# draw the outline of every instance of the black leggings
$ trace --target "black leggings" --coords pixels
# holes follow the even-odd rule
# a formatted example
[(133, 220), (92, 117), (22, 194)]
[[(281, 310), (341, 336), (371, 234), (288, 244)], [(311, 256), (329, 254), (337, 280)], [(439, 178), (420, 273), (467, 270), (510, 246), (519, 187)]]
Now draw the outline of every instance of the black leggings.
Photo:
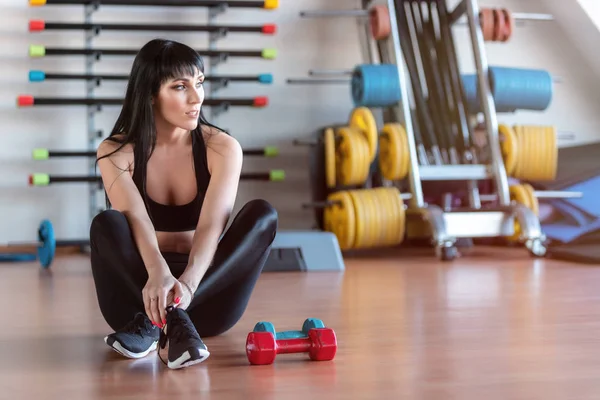
[[(241, 209), (219, 243), (211, 265), (202, 279), (187, 310), (199, 334), (204, 337), (219, 335), (235, 325), (245, 310), (254, 287), (269, 254), (278, 224), (278, 215), (274, 208), (265, 200), (251, 200)], [(100, 311), (111, 329), (118, 330), (133, 318), (137, 312), (145, 313), (142, 292), (148, 278), (147, 270), (135, 244), (128, 221), (122, 213), (114, 210), (107, 210), (100, 213), (93, 219), (90, 230), (91, 252), (91, 265)], [(176, 253), (162, 253), (175, 278), (179, 278), (187, 266), (188, 254)]]

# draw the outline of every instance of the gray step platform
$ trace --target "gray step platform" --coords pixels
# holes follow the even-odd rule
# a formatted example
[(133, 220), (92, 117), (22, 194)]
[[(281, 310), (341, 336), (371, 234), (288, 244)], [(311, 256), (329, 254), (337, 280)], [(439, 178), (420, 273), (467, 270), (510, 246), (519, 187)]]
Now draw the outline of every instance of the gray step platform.
[(290, 272), (329, 271), (343, 271), (345, 268), (344, 262), (337, 238), (333, 233), (314, 230), (309, 230), (305, 231), (278, 231), (274, 240), (270, 254), (263, 269), (263, 272), (281, 272), (286, 271)]

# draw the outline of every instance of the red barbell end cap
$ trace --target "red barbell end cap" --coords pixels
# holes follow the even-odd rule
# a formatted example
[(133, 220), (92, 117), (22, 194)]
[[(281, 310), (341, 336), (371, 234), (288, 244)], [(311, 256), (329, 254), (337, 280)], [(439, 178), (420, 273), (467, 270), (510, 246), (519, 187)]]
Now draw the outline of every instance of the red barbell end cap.
[(264, 107), (268, 105), (268, 97), (264, 96), (262, 96), (254, 98), (254, 107)]
[(35, 105), (34, 104), (34, 97), (30, 95), (22, 95), (18, 97), (17, 102), (18, 106), (22, 107)]
[(33, 185), (33, 176), (31, 173), (28, 178), (28, 182), (30, 186)]
[(263, 24), (262, 33), (265, 34), (275, 34), (276, 32), (276, 25), (274, 24), (265, 24), (264, 26)]
[(32, 32), (39, 31), (43, 31), (45, 28), (45, 21), (43, 20), (30, 20), (29, 23), (29, 31)]

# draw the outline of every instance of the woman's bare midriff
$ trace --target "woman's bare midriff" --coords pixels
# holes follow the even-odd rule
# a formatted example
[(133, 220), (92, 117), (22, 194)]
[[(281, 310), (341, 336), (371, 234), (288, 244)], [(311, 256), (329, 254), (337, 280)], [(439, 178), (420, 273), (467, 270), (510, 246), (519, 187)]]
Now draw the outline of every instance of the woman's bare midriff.
[(192, 246), (194, 231), (188, 231), (184, 232), (156, 232), (157, 238), (159, 244), (159, 248), (161, 252), (169, 252), (182, 253), (186, 254), (190, 252)]

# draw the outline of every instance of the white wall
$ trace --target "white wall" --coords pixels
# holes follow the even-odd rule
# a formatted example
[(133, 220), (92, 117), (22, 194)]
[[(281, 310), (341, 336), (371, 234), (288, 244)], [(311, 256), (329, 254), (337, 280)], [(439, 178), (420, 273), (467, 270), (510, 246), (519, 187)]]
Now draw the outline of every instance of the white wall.
[(577, 0), (582, 9), (587, 13), (590, 18), (599, 29), (600, 27), (600, 3), (594, 0)]
[(579, 54), (592, 69), (595, 76), (589, 76), (592, 80), (600, 78), (600, 54), (597, 50), (600, 39), (600, 3), (595, 0), (578, 0), (569, 6), (565, 6), (563, 0), (547, 0), (543, 3), (547, 9), (554, 14), (559, 15), (557, 22), (570, 42), (569, 46), (579, 51)]
[[(293, 138), (308, 138), (321, 126), (345, 121), (352, 107), (348, 85), (287, 85), (286, 78), (305, 76), (310, 68), (347, 69), (361, 62), (355, 21), (350, 18), (333, 18), (303, 19), (298, 16), (301, 10), (353, 8), (359, 1), (335, 0), (281, 0), (280, 8), (274, 11), (234, 9), (219, 17), (218, 22), (246, 24), (276, 23), (278, 30), (275, 36), (232, 34), (218, 43), (221, 48), (248, 48), (277, 47), (277, 60), (232, 59), (219, 67), (219, 72), (243, 74), (274, 73), (275, 83), (269, 86), (254, 84), (234, 84), (219, 92), (217, 96), (269, 96), (270, 105), (264, 109), (234, 108), (213, 122), (227, 129), (246, 147), (278, 145), (282, 151), (278, 159), (247, 159), (244, 164), (247, 172), (281, 168), (286, 169), (287, 179), (282, 183), (245, 183), (241, 185), (238, 207), (251, 198), (262, 197), (272, 202), (280, 212), (282, 229), (312, 227), (312, 212), (301, 209), (301, 203), (310, 198), (307, 176), (306, 148), (291, 146)], [(51, 6), (30, 9), (25, 0), (4, 0), (0, 20), (0, 144), (0, 243), (34, 239), (39, 221), (45, 217), (53, 220), (58, 238), (82, 238), (88, 235), (88, 190), (86, 184), (59, 184), (43, 188), (30, 188), (27, 183), (27, 176), (33, 171), (66, 174), (87, 173), (87, 161), (61, 159), (39, 162), (30, 160), (33, 147), (80, 150), (87, 145), (85, 108), (80, 106), (17, 109), (15, 105), (17, 95), (26, 93), (41, 96), (83, 97), (85, 88), (83, 81), (50, 81), (42, 83), (28, 83), (29, 69), (80, 72), (84, 69), (84, 57), (53, 57), (30, 59), (27, 53), (28, 45), (34, 43), (65, 47), (83, 46), (84, 33), (75, 31), (52, 31), (31, 34), (27, 31), (28, 19), (39, 18), (54, 21), (81, 21), (84, 15), (82, 6)], [(488, 44), (486, 48), (490, 64), (548, 69), (563, 80), (556, 88), (554, 100), (548, 112), (500, 116), (500, 122), (553, 124), (576, 135), (576, 141), (561, 142), (562, 146), (597, 140), (600, 121), (594, 105), (598, 104), (596, 73), (580, 49), (572, 45), (573, 37), (565, 34), (560, 24), (561, 13), (553, 8), (557, 21), (529, 23), (519, 29), (509, 44)], [(139, 7), (101, 7), (94, 21), (162, 22), (204, 23), (207, 13), (202, 9), (190, 9)], [(198, 48), (206, 46), (207, 35), (203, 33), (188, 34), (117, 32), (104, 32), (96, 40), (97, 46), (139, 47), (155, 36), (170, 37)], [(482, 6), (505, 6), (514, 11), (548, 12), (544, 1), (497, 0), (493, 2), (481, 2)], [(465, 73), (474, 71), (466, 28), (456, 27), (456, 39)], [(128, 73), (132, 58), (106, 58), (96, 65), (99, 72)], [(117, 107), (107, 107), (97, 118), (99, 128), (109, 131), (118, 112)], [(124, 82), (104, 84), (97, 92), (99, 96), (123, 96)]]

